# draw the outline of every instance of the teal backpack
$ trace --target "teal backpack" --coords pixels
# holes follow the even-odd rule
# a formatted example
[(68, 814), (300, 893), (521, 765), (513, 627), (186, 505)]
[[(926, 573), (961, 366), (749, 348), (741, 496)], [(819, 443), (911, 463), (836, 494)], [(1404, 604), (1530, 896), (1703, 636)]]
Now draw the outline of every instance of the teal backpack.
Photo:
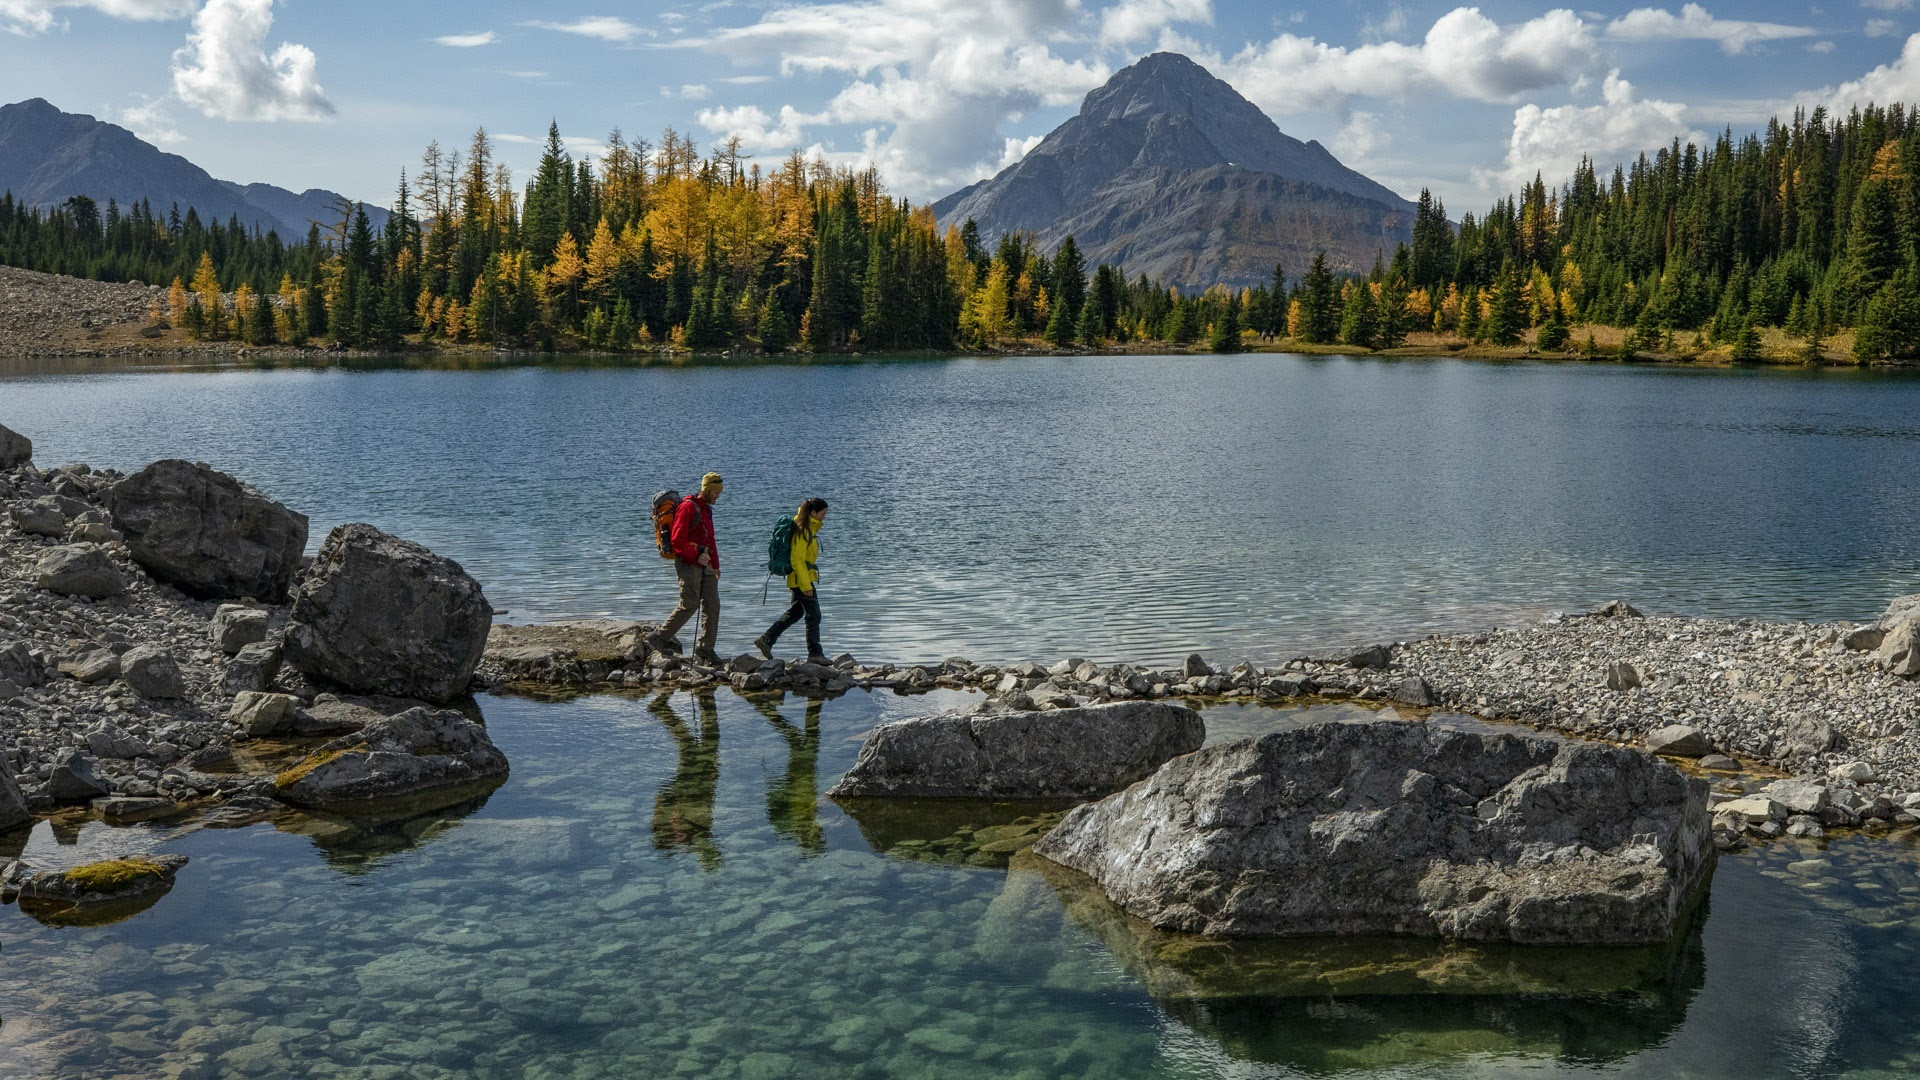
[(792, 515), (784, 515), (774, 524), (768, 550), (767, 568), (768, 574), (784, 577), (792, 572), (791, 553), (791, 544), (795, 527)]

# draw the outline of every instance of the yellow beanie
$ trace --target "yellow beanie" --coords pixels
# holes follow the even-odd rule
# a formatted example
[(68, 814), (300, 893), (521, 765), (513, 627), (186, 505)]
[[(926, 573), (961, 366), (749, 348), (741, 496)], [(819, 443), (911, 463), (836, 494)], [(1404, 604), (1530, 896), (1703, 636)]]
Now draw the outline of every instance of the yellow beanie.
[(723, 477), (718, 472), (709, 472), (703, 475), (700, 486), (702, 490), (723, 484)]

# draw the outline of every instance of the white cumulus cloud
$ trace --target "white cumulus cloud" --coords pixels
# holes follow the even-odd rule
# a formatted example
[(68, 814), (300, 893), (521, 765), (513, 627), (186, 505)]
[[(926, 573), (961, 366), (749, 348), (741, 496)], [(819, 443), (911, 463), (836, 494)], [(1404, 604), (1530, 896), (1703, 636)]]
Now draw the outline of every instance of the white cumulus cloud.
[(1510, 102), (1530, 91), (1570, 85), (1596, 69), (1598, 48), (1590, 26), (1571, 10), (1552, 10), (1523, 23), (1502, 27), (1475, 8), (1461, 7), (1438, 18), (1418, 44), (1388, 41), (1347, 48), (1287, 33), (1218, 61), (1215, 70), (1269, 113), (1298, 113), (1343, 108), (1360, 96), (1402, 101), (1416, 94), (1439, 94), (1484, 102)]
[(589, 37), (616, 43), (625, 43), (642, 36), (652, 36), (645, 29), (622, 18), (609, 16), (595, 16), (568, 22), (532, 21), (526, 24), (531, 27)]
[(1814, 28), (1774, 23), (1716, 18), (1698, 4), (1687, 3), (1678, 15), (1663, 9), (1643, 8), (1634, 10), (1612, 22), (1607, 29), (1608, 38), (1625, 41), (1658, 41), (1682, 39), (1715, 41), (1728, 55), (1738, 55), (1755, 43), (1815, 36)]
[(700, 125), (721, 140), (733, 135), (741, 139), (741, 149), (751, 155), (783, 154), (800, 147), (804, 139), (806, 127), (820, 118), (801, 113), (790, 105), (780, 106), (777, 123), (764, 109), (754, 105), (744, 105), (739, 107), (703, 109), (695, 116)]
[(1151, 39), (1166, 27), (1178, 23), (1211, 24), (1213, 19), (1211, 0), (1121, 0), (1100, 14), (1100, 39), (1102, 44), (1118, 45)]
[[(1037, 107), (1070, 105), (1106, 79), (1111, 69), (1096, 55), (1062, 56), (1054, 47), (1082, 47), (1100, 32), (1101, 17), (1083, 10), (1079, 0), (983, 0), (960, 5), (945, 0), (847, 0), (810, 6), (777, 7), (749, 25), (724, 29), (694, 44), (749, 66), (776, 60), (782, 73), (843, 75), (849, 78), (819, 112), (782, 109), (778, 120), (725, 109), (706, 110), (702, 124), (717, 135), (740, 134), (744, 143), (788, 150), (812, 127), (835, 124), (861, 130), (861, 159), (878, 164), (891, 183), (917, 198), (938, 195), (998, 168), (1008, 157), (1008, 137), (1000, 128)], [(1211, 9), (1195, 0), (1131, 0), (1131, 12), (1112, 25), (1131, 34), (1154, 22)], [(847, 151), (825, 151), (831, 160)]]
[(112, 17), (140, 21), (158, 21), (185, 17), (194, 11), (197, 0), (0, 0), (0, 28), (21, 35), (44, 33), (57, 23), (56, 10), (64, 8), (90, 9)]
[(500, 39), (495, 31), (486, 31), (471, 33), (440, 36), (433, 39), (435, 43), (445, 46), (459, 48), (473, 48), (497, 43)]
[(1604, 77), (1601, 104), (1593, 106), (1570, 105), (1544, 109), (1531, 103), (1516, 110), (1505, 161), (1498, 170), (1475, 170), (1475, 180), (1484, 186), (1510, 190), (1531, 182), (1536, 172), (1554, 184), (1572, 174), (1582, 157), (1590, 157), (1601, 171), (1644, 150), (1667, 145), (1673, 138), (1702, 142), (1702, 136), (1688, 128), (1684, 103), (1641, 99), (1633, 87), (1614, 70)]
[(172, 88), (178, 98), (209, 116), (231, 120), (319, 120), (332, 116), (335, 110), (316, 79), (316, 55), (303, 44), (281, 43), (270, 56), (264, 51), (272, 22), (272, 0), (209, 0), (195, 17), (186, 45), (173, 53)]
[(1831, 110), (1843, 112), (1853, 107), (1871, 104), (1885, 105), (1920, 101), (1920, 33), (1908, 37), (1899, 56), (1892, 62), (1873, 68), (1860, 78), (1835, 86), (1812, 91), (1800, 96), (1799, 104), (1824, 104)]

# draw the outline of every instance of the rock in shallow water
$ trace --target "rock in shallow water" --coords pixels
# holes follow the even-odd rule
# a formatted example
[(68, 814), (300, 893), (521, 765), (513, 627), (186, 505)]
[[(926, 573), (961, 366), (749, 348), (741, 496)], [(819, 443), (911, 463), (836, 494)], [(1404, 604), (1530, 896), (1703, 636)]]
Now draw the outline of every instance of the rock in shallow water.
[(1616, 748), (1384, 723), (1321, 725), (1210, 748), (1174, 760), (1141, 784), (1071, 812), (1034, 852), (1093, 877), (1118, 906), (1162, 929), (1235, 936), (1386, 933), (1527, 944), (1630, 944), (1667, 940), (1710, 873), (1714, 858), (1705, 785), (1650, 756)]
[(322, 745), (296, 766), (274, 778), (277, 798), (294, 805), (312, 808), (335, 808), (422, 795), (435, 790), (466, 785), (506, 775), (509, 766), (505, 755), (495, 747), (482, 726), (453, 711), (417, 707)]
[(307, 519), (230, 476), (204, 465), (178, 460), (157, 461), (115, 484), (108, 493), (114, 525), (123, 535), (134, 560), (159, 579), (206, 599), (282, 599), (299, 564), (307, 539)]
[(1170, 758), (1197, 750), (1204, 741), (1204, 721), (1192, 709), (1163, 703), (1124, 702), (1105, 705), (1040, 712), (940, 716), (901, 721), (876, 727), (868, 736), (854, 766), (828, 794), (834, 797), (907, 797), (1015, 799), (1085, 798), (1113, 792), (1146, 776)]
[(485, 648), (493, 614), (479, 584), (455, 562), (363, 523), (335, 528), (321, 547), (311, 569), (295, 592), (284, 649), (287, 662), (303, 673), (353, 691), (444, 702), (465, 691)]

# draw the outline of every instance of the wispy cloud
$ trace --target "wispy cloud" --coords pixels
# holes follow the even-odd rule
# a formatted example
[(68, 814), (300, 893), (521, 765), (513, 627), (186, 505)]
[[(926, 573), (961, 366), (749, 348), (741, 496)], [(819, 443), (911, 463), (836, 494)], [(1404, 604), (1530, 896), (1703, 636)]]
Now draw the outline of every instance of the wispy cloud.
[(173, 145), (185, 141), (185, 136), (177, 128), (169, 112), (164, 98), (143, 98), (140, 104), (124, 108), (121, 113), (121, 122), (137, 136), (146, 141), (158, 145)]
[(536, 28), (594, 38), (615, 43), (626, 43), (643, 36), (652, 36), (650, 31), (619, 17), (607, 16), (593, 16), (569, 22), (531, 21), (524, 25)]
[(496, 43), (501, 39), (494, 31), (484, 31), (465, 34), (456, 34), (437, 37), (432, 40), (436, 43), (444, 46), (458, 48), (471, 48), (484, 46)]
[(46, 32), (60, 22), (54, 13), (59, 9), (89, 9), (112, 17), (137, 21), (157, 21), (182, 18), (192, 14), (197, 6), (196, 0), (0, 0), (0, 27), (14, 34), (24, 36)]
[(1739, 55), (1756, 43), (1816, 36), (1815, 28), (1776, 23), (1716, 18), (1698, 4), (1687, 3), (1677, 15), (1663, 9), (1642, 8), (1632, 11), (1608, 24), (1607, 35), (1610, 39), (1625, 41), (1651, 41), (1689, 39), (1717, 42), (1728, 55)]

